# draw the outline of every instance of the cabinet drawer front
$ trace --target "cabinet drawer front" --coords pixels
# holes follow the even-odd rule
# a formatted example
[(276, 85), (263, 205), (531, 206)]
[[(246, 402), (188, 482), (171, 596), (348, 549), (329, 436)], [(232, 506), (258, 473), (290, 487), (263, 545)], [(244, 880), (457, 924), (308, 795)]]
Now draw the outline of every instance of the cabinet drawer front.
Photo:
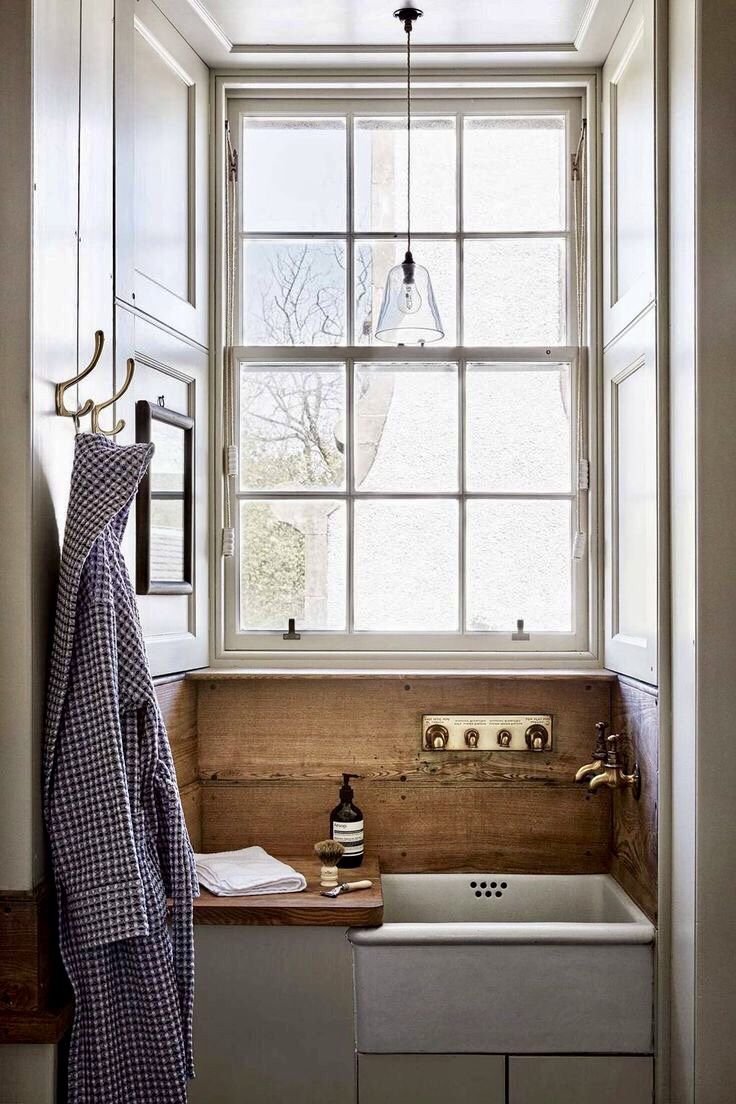
[(505, 1061), (502, 1055), (401, 1054), (369, 1055), (360, 1054), (358, 1060), (359, 1084), (358, 1104), (445, 1104), (449, 1101), (463, 1099), (484, 1104), (505, 1104)]
[(653, 1104), (653, 1059), (648, 1057), (601, 1056), (597, 1057), (558, 1056), (513, 1057), (509, 1059), (509, 1104), (588, 1104)]

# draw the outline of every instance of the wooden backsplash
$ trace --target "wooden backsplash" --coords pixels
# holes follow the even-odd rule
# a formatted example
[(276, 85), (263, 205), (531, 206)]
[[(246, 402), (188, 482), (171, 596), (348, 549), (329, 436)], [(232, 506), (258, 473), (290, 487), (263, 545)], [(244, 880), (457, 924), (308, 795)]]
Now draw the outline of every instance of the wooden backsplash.
[[(379, 853), (385, 871), (498, 869), (506, 871), (591, 872), (610, 870), (653, 919), (657, 914), (657, 700), (652, 691), (622, 679), (578, 676), (472, 677), (438, 675), (370, 678), (291, 677), (162, 679), (156, 687), (168, 729), (190, 835), (196, 848), (223, 850), (258, 843), (284, 857), (309, 851), (314, 841), (327, 835), (329, 810), (336, 804), (341, 771), (357, 772), (356, 800), (365, 813), (367, 847)], [(420, 749), (420, 723), (424, 712), (538, 712), (553, 714), (555, 747), (552, 753), (428, 753)], [(643, 793), (638, 804), (628, 792), (591, 794), (572, 781), (576, 768), (590, 759), (597, 720), (608, 720), (631, 741), (643, 769)]]
[(620, 677), (612, 688), (612, 729), (622, 736), (622, 749), (630, 767), (634, 759), (638, 760), (642, 776), (641, 800), (636, 801), (629, 790), (615, 791), (613, 811), (612, 872), (623, 887), (654, 920), (657, 916), (658, 852), (658, 748), (659, 735), (658, 704), (656, 690)]
[(197, 692), (195, 684), (178, 675), (156, 680), (156, 692), (168, 734), (176, 769), (178, 783), (188, 831), (195, 849), (201, 848), (201, 787), (199, 781), (197, 724)]
[[(609, 718), (611, 682), (605, 679), (468, 677), (435, 676), (399, 678), (271, 678), (198, 681), (199, 770), (202, 781), (202, 839), (205, 850), (218, 850), (258, 843), (282, 855), (303, 853), (329, 832), (329, 811), (336, 803), (341, 771), (357, 773), (356, 800), (366, 816), (366, 847), (378, 852), (385, 871), (495, 868), (510, 871), (603, 871), (609, 867), (611, 831), (610, 794), (591, 795), (572, 782), (574, 771), (590, 757), (596, 721)], [(552, 713), (555, 751), (540, 754), (495, 752), (434, 754), (420, 750), (421, 717), (425, 713)]]

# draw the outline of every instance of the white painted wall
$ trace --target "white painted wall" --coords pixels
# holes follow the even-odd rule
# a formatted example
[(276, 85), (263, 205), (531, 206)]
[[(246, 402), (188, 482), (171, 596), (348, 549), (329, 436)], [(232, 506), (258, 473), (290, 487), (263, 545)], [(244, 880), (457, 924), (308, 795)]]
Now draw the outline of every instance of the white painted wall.
[(733, 305), (736, 244), (736, 147), (731, 138), (736, 126), (736, 84), (732, 76), (736, 34), (733, 4), (724, 0), (670, 0), (670, 337), (672, 549), (672, 788), (672, 1104), (718, 1104), (733, 1097), (736, 1073), (733, 1025), (736, 1015), (736, 962), (729, 950), (736, 924), (736, 826), (733, 812), (736, 787), (736, 761), (730, 753), (731, 690), (736, 662), (736, 591), (732, 534), (736, 531), (736, 435), (733, 428), (736, 411), (736, 330)]

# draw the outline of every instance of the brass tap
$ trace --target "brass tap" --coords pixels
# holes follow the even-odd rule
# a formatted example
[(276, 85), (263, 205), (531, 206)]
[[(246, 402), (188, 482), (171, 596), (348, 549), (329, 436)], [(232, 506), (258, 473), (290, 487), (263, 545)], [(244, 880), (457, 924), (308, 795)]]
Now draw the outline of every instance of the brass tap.
[(618, 762), (617, 745), (619, 738), (615, 733), (607, 738), (608, 752), (602, 771), (590, 780), (588, 788), (593, 793), (604, 786), (613, 789), (631, 787), (634, 798), (638, 801), (641, 791), (641, 777), (638, 763), (635, 763), (631, 773), (626, 773)]
[(575, 775), (575, 782), (581, 782), (586, 780), (600, 770), (606, 759), (608, 753), (606, 741), (606, 729), (609, 727), (607, 722), (603, 721), (596, 723), (595, 727), (597, 731), (596, 741), (593, 756), (593, 761), (579, 768)]

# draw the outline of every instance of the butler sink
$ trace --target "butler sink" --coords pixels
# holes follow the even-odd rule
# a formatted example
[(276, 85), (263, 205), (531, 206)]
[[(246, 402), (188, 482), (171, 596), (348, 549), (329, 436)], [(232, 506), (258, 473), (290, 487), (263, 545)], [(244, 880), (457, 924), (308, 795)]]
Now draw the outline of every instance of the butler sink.
[(654, 926), (609, 875), (512, 875), (477, 873), (383, 875), (384, 923), (380, 928), (349, 930), (353, 953), (358, 1051), (365, 1053), (651, 1053), (653, 1040)]

